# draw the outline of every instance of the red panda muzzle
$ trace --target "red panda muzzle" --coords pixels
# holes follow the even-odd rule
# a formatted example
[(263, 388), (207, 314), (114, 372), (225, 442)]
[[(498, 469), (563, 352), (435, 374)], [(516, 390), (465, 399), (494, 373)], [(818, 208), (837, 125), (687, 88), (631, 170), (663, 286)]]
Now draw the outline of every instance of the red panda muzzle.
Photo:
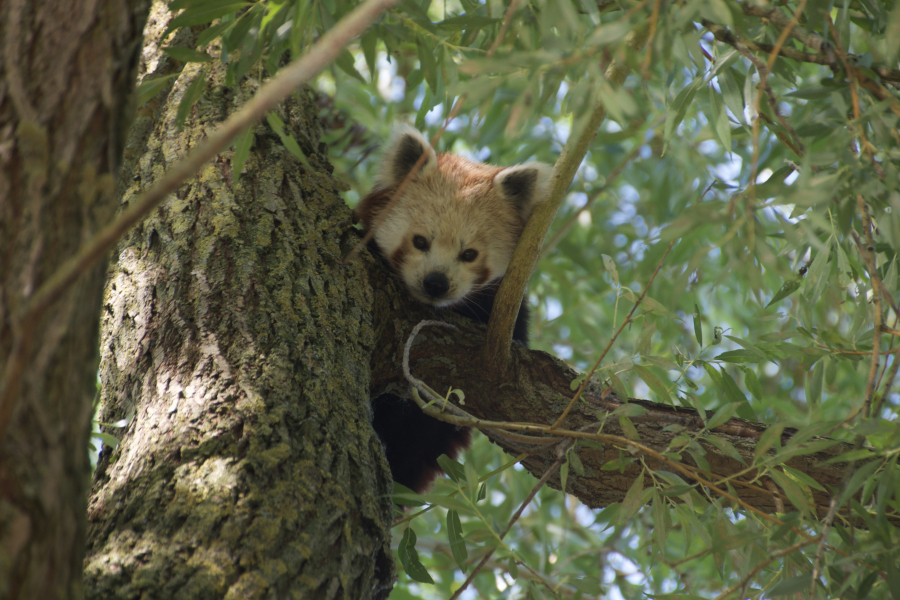
[(449, 289), (449, 282), (447, 276), (440, 272), (431, 272), (423, 279), (423, 287), (430, 297), (435, 299), (439, 299), (445, 295)]

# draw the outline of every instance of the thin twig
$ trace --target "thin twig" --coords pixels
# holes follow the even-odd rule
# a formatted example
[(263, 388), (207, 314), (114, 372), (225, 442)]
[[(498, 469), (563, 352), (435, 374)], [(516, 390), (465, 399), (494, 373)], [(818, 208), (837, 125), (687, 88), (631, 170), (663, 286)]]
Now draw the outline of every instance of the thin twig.
[(883, 285), (877, 271), (876, 260), (874, 254), (874, 244), (871, 231), (871, 222), (868, 216), (868, 211), (862, 196), (857, 193), (857, 203), (862, 215), (863, 228), (867, 244), (863, 245), (854, 231), (852, 232), (857, 243), (858, 248), (863, 258), (870, 276), (873, 290), (872, 299), (874, 311), (873, 347), (869, 373), (864, 397), (865, 415), (868, 419), (872, 417), (870, 412), (875, 388), (874, 384), (879, 361), (880, 339), (880, 331), (882, 323), (882, 296), (881, 292)]
[[(846, 467), (842, 478), (842, 482), (838, 489), (841, 490), (832, 495), (823, 525), (822, 531), (819, 537), (818, 545), (813, 563), (813, 568), (811, 580), (810, 597), (814, 597), (815, 584), (819, 576), (822, 559), (824, 556), (827, 535), (832, 525), (838, 509), (837, 498), (842, 494), (856, 470), (858, 461), (854, 460), (849, 462)], [(864, 440), (864, 436), (856, 436), (855, 451), (862, 447)]]
[[(495, 436), (497, 430), (512, 430), (544, 435), (553, 434), (557, 443), (561, 438), (586, 439), (613, 445), (620, 448), (631, 447), (640, 453), (663, 463), (734, 504), (763, 519), (778, 525), (784, 525), (783, 521), (766, 513), (724, 490), (703, 475), (722, 481), (728, 479), (673, 460), (661, 453), (636, 441), (621, 436), (589, 432), (596, 428), (596, 424), (588, 425), (578, 431), (559, 429), (554, 430), (548, 426), (529, 423), (516, 423), (482, 420), (468, 414), (449, 402), (440, 409), (425, 402), (418, 394), (420, 389), (432, 402), (444, 400), (419, 379), (412, 375), (410, 367), (410, 351), (414, 340), (422, 329), (427, 326), (437, 326), (451, 328), (455, 326), (439, 321), (423, 320), (413, 328), (404, 347), (402, 366), (404, 374), (413, 387), (413, 399), (422, 410), (434, 418), (461, 426), (473, 427), (483, 430), (491, 431)], [(791, 531), (808, 539), (814, 538), (798, 527), (791, 527)], [(737, 481), (735, 482), (760, 492), (768, 491), (763, 488)], [(447, 412), (461, 413), (468, 416), (462, 417), (447, 414)], [(836, 548), (830, 549), (845, 556), (846, 553)]]
[(859, 95), (857, 89), (858, 83), (855, 69), (849, 62), (840, 42), (840, 38), (832, 20), (830, 14), (825, 14), (826, 18), (833, 37), (836, 52), (843, 64), (848, 76), (855, 122), (861, 142), (861, 146), (865, 154), (871, 160), (875, 150), (867, 140), (865, 136), (864, 125), (859, 121), (861, 113)]
[(771, 478), (766, 478), (765, 482), (765, 486), (772, 494), (775, 505), (776, 511), (781, 514), (785, 514), (784, 505), (777, 487), (774, 482)]
[[(559, 417), (550, 428), (549, 431), (554, 431), (564, 420), (580, 397), (594, 373), (614, 343), (627, 325), (631, 322), (631, 317), (646, 295), (674, 244), (677, 239), (670, 240), (670, 242), (654, 271), (639, 297), (619, 328), (612, 337), (603, 351), (585, 377), (572, 399)], [(712, 187), (713, 183), (711, 183), (695, 202), (695, 207)], [(620, 399), (624, 402), (628, 399)]]
[[(774, 50), (774, 46), (767, 44), (754, 42), (734, 35), (728, 28), (702, 18), (701, 23), (711, 31), (716, 39), (733, 47), (738, 43), (750, 50), (769, 53)], [(854, 73), (860, 85), (874, 95), (880, 100), (889, 102), (889, 108), (895, 114), (900, 116), (900, 100), (877, 81), (873, 81), (858, 69), (854, 69)], [(804, 62), (826, 65), (836, 70), (836, 63), (837, 59), (830, 45), (826, 43), (827, 51), (825, 55), (804, 53), (791, 48), (781, 48), (780, 53), (785, 57)], [(890, 81), (895, 84), (900, 81), (900, 70), (876, 66), (871, 67), (883, 80)], [(848, 60), (858, 63), (858, 57), (848, 55)]]
[[(515, 523), (519, 518), (524, 510), (531, 502), (538, 492), (561, 465), (565, 459), (565, 449), (557, 449), (557, 460), (548, 468), (512, 517), (503, 533), (499, 536), (502, 541)], [(472, 581), (491, 557), (498, 546), (493, 546), (486, 554), (459, 588), (454, 593), (448, 600), (456, 600)]]
[(819, 541), (820, 537), (815, 537), (803, 540), (781, 551), (771, 555), (757, 565), (739, 582), (733, 585), (717, 596), (715, 600), (723, 600), (735, 591), (744, 587), (760, 572), (769, 564), (791, 554), (812, 543)]
[(641, 68), (642, 76), (646, 82), (649, 76), (653, 50), (653, 43), (658, 25), (658, 21), (661, 4), (661, 0), (654, 0), (654, 4), (651, 12), (650, 21), (650, 28), (647, 43), (647, 51), (642, 61)]
[(610, 173), (606, 178), (604, 185), (593, 192), (584, 205), (569, 218), (566, 223), (561, 226), (552, 239), (543, 246), (539, 260), (545, 257), (568, 232), (581, 215), (590, 209), (600, 196), (611, 188), (613, 183), (623, 171), (626, 166), (640, 153), (642, 145), (637, 145), (628, 154)]
[(789, 17), (782, 12), (779, 7), (767, 8), (755, 6), (748, 2), (742, 2), (741, 7), (745, 14), (766, 19), (778, 28), (784, 31), (802, 43), (818, 52), (830, 52), (830, 45), (817, 34), (809, 32), (799, 24), (799, 16), (803, 9), (798, 9), (796, 13)]
[(165, 175), (99, 232), (69, 260), (62, 264), (31, 297), (13, 326), (16, 336), (6, 369), (7, 376), (0, 394), (0, 443), (2, 443), (15, 406), (27, 353), (27, 342), (32, 336), (41, 317), (83, 273), (110, 250), (122, 235), (138, 223), (155, 207), (197, 172), (203, 164), (225, 149), (239, 134), (255, 124), (269, 111), (334, 60), (347, 43), (360, 34), (379, 16), (398, 0), (366, 0), (323, 35), (304, 55), (281, 70), (268, 82), (262, 86), (257, 94), (238, 111), (230, 116), (187, 156), (167, 171)]
[[(870, 276), (873, 292), (874, 316), (873, 347), (863, 404), (863, 418), (872, 418), (873, 399), (879, 360), (880, 339), (882, 322), (882, 283), (877, 271), (876, 260), (874, 254), (874, 243), (871, 230), (872, 225), (868, 213), (868, 209), (861, 195), (857, 194), (857, 204), (861, 215), (863, 230), (867, 242), (864, 246), (855, 231), (851, 231)], [(815, 556), (810, 593), (811, 597), (814, 591), (824, 553), (825, 538), (833, 522), (838, 506), (837, 500), (839, 493), (835, 493), (831, 499), (828, 512), (825, 519), (820, 543)], [(840, 489), (842, 494), (856, 469), (857, 461), (851, 461), (847, 466)], [(859, 435), (856, 439), (856, 448), (861, 448), (865, 437)]]
[(760, 78), (753, 108), (752, 136), (753, 152), (751, 161), (750, 198), (755, 202), (755, 186), (759, 155), (759, 120), (762, 113), (760, 109), (761, 98), (765, 96), (772, 112), (781, 125), (790, 135), (794, 142), (792, 148), (796, 147), (795, 152), (801, 157), (805, 152), (805, 147), (794, 129), (780, 113), (775, 95), (768, 81), (768, 77), (781, 50), (784, 42), (794, 29), (806, 4), (806, 0), (801, 0), (796, 13), (786, 22), (787, 17), (777, 9), (770, 9), (765, 16), (774, 22), (783, 23), (783, 29), (770, 54), (768, 61), (764, 63), (752, 54), (748, 48), (734, 37), (727, 29), (705, 19), (701, 22), (719, 39), (729, 44), (743, 56), (752, 62), (756, 68)]
[[(529, 219), (516, 247), (509, 267), (498, 290), (489, 322), (485, 344), (481, 355), (488, 370), (499, 375), (503, 374), (509, 365), (513, 328), (526, 286), (538, 258), (549, 228), (581, 163), (606, 116), (606, 106), (598, 99), (582, 128), (569, 138), (554, 166), (550, 189), (546, 200), (538, 205)], [(626, 65), (613, 61), (606, 70), (606, 82), (615, 85), (621, 85), (630, 71)], [(646, 45), (649, 29), (644, 27), (629, 34), (626, 45), (636, 51)]]

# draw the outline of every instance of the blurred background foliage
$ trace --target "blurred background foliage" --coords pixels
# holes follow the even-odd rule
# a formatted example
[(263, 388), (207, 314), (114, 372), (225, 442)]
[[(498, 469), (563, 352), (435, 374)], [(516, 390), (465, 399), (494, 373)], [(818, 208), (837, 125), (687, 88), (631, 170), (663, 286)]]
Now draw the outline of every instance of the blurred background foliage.
[[(648, 298), (595, 374), (635, 397), (713, 410), (732, 404), (743, 417), (856, 442), (867, 463), (848, 463), (846, 486), (833, 492), (867, 528), (858, 528), (839, 514), (827, 532), (827, 545), (806, 542), (789, 524), (817, 537), (824, 527), (803, 504), (809, 482), (779, 465), (779, 443), (758, 454), (760, 473), (773, 475), (790, 499), (778, 525), (738, 509), (700, 487), (677, 493), (650, 470), (632, 509), (589, 510), (571, 496), (543, 488), (502, 543), (496, 538), (537, 481), (480, 436), (466, 456), (457, 482), (442, 479), (432, 494), (432, 510), (409, 509), (393, 530), (401, 572), (392, 599), (450, 597), (490, 546), (500, 547), (462, 598), (672, 598), (810, 596), (900, 598), (898, 435), (896, 373), (900, 191), (899, 74), (900, 3), (895, 0), (788, 0), (775, 5), (732, 0), (519, 0), (403, 0), (373, 26), (314, 84), (332, 162), (351, 206), (371, 189), (381, 142), (395, 121), (408, 120), (432, 138), (459, 101), (436, 147), (502, 166), (537, 159), (551, 164), (598, 101), (609, 111), (568, 192), (531, 280), (532, 347), (551, 352), (584, 371), (592, 365), (658, 267)], [(181, 62), (227, 61), (234, 80), (277, 70), (357, 4), (348, 0), (295, 0), (248, 2), (176, 0), (169, 8), (182, 11), (169, 28), (194, 27), (197, 44), (166, 51)], [(612, 60), (628, 66), (631, 74), (621, 88), (610, 85), (603, 74)], [(626, 46), (628, 33), (649, 28), (650, 42), (640, 51)], [(143, 99), (151, 98), (161, 81), (143, 83)], [(187, 90), (183, 101), (186, 114), (200, 92)], [(485, 482), (480, 501), (474, 491), (474, 476)], [(872, 366), (875, 340), (881, 357)]]

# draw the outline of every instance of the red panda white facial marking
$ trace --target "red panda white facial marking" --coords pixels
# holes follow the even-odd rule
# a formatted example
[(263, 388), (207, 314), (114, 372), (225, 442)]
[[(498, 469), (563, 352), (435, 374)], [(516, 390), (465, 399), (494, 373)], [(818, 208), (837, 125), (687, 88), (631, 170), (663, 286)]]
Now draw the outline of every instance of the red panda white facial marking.
[[(535, 205), (545, 198), (551, 167), (534, 162), (507, 168), (495, 167), (450, 154), (437, 155), (421, 133), (408, 126), (398, 126), (384, 152), (376, 190), (363, 199), (355, 212), (366, 230), (376, 226), (373, 241), (403, 280), (412, 295), (420, 301), (437, 306), (450, 306), (462, 302), (468, 294), (494, 282), (504, 275), (521, 232)], [(381, 213), (403, 180), (424, 152), (427, 156), (423, 165), (378, 224)]]

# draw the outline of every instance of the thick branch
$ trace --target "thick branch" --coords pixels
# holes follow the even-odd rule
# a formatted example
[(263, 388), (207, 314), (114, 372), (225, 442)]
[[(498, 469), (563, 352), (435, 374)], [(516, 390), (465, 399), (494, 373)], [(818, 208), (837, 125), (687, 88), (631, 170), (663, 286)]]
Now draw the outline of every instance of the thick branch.
[[(545, 237), (572, 180), (606, 116), (606, 107), (598, 101), (584, 126), (569, 139), (555, 165), (548, 199), (537, 207), (528, 222), (514, 253), (511, 263), (497, 294), (482, 355), (491, 370), (497, 372), (504, 371), (508, 363), (514, 323), (529, 278), (539, 256)], [(607, 70), (605, 80), (611, 84), (618, 86), (623, 83), (629, 71), (625, 65), (614, 61)], [(630, 35), (626, 45), (633, 49), (641, 49), (646, 42), (649, 34), (649, 28), (643, 28)]]
[[(379, 353), (372, 359), (372, 396), (386, 391), (403, 394), (408, 387), (401, 371), (403, 347), (413, 327), (422, 319), (443, 319), (456, 325), (459, 329), (425, 328), (410, 349), (410, 371), (432, 388), (443, 392), (452, 387), (465, 391), (465, 411), (481, 419), (509, 423), (518, 435), (510, 436), (490, 431), (486, 435), (510, 453), (533, 452), (522, 464), (537, 477), (547, 472), (556, 458), (549, 444), (527, 444), (521, 433), (549, 443), (554, 436), (544, 433), (565, 407), (571, 394), (570, 383), (578, 374), (553, 356), (514, 345), (507, 379), (499, 385), (485, 373), (478, 357), (485, 338), (484, 327), (447, 311), (438, 313), (403, 299), (403, 292), (386, 274), (372, 275), (381, 280), (374, 284), (385, 292), (376, 309), (375, 322), (381, 324), (377, 332)], [(763, 482), (754, 480), (761, 472), (747, 467), (704, 440), (703, 421), (694, 410), (632, 399), (648, 412), (631, 420), (641, 439), (629, 441), (616, 416), (609, 418), (609, 413), (622, 405), (614, 394), (593, 383), (585, 390), (583, 402), (578, 403), (559, 428), (585, 439), (601, 440), (603, 450), (582, 446), (578, 451), (586, 472), (582, 477), (570, 471), (566, 490), (591, 507), (602, 507), (622, 500), (640, 471), (638, 461), (621, 471), (601, 471), (603, 465), (622, 456), (641, 456), (651, 469), (675, 472), (688, 484), (700, 483), (705, 491), (725, 478), (744, 473), (728, 481), (734, 490), (730, 494), (724, 482), (709, 494), (738, 502), (738, 508), (769, 515), (791, 507), (781, 489), (769, 490)], [(843, 463), (824, 465), (819, 464), (851, 449), (844, 443), (823, 441), (830, 446), (818, 451), (806, 450), (808, 442), (797, 446), (785, 464), (810, 476), (827, 490), (840, 485)], [(753, 465), (755, 448), (767, 426), (734, 418), (710, 433), (734, 446), (746, 464)], [(669, 460), (661, 454), (670, 451), (673, 440), (679, 434), (698, 435), (711, 471), (701, 472), (685, 451), (680, 462)], [(827, 493), (812, 490), (816, 513), (820, 518), (826, 514), (830, 497)], [(786, 429), (781, 438), (782, 446), (790, 444), (794, 431)], [(548, 484), (559, 490), (560, 478), (555, 474)], [(680, 426), (678, 432), (664, 430), (672, 424)]]

